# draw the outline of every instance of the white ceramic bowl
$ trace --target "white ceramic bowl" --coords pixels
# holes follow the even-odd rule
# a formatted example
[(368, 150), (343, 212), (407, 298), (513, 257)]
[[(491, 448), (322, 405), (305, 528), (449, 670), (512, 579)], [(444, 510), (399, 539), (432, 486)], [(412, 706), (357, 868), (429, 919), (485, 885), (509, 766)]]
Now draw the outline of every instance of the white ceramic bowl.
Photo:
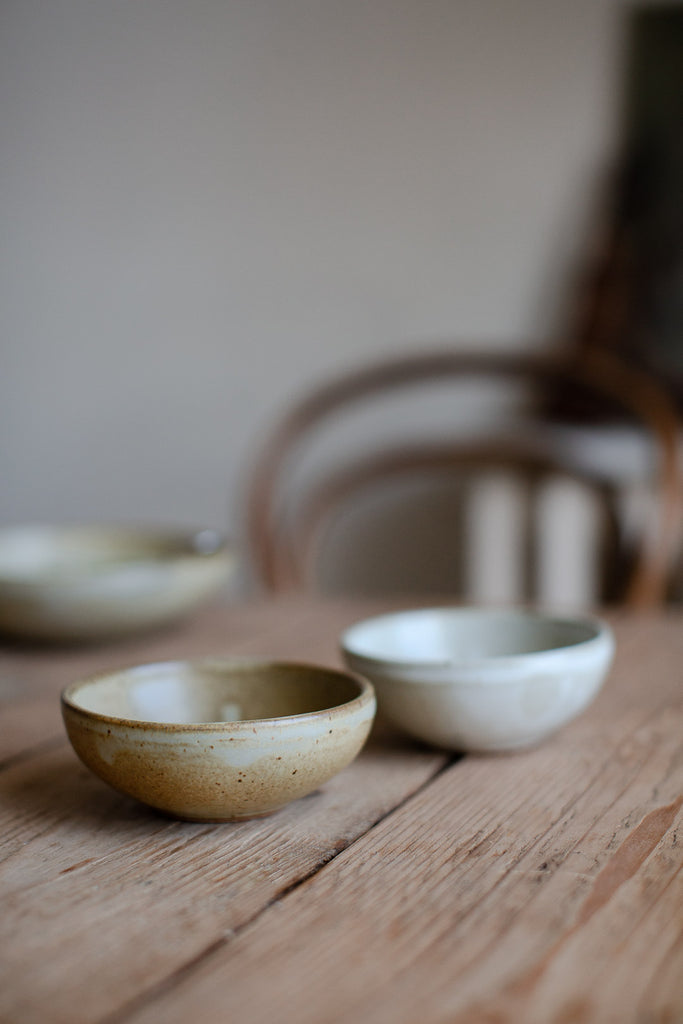
[(214, 530), (188, 531), (121, 526), (29, 526), (0, 529), (0, 631), (18, 637), (48, 641), (79, 641), (106, 638), (162, 625), (187, 613), (225, 584), (236, 564), (235, 553)]
[(383, 615), (357, 623), (343, 634), (340, 645), (347, 665), (374, 683), (380, 711), (392, 722), (418, 738), (442, 747), (465, 751), (503, 751), (537, 743), (581, 712), (592, 700), (602, 684), (612, 659), (615, 641), (607, 624), (592, 618), (558, 618), (528, 611), (464, 608), (434, 608)]
[(316, 789), (357, 756), (371, 728), (376, 706), (372, 685), (345, 672), (310, 665), (214, 659), (201, 661), (149, 664), (96, 677), (68, 686), (62, 694), (62, 712), (68, 736), (78, 756), (99, 777), (116, 789), (173, 816), (196, 821), (227, 821), (264, 815)]

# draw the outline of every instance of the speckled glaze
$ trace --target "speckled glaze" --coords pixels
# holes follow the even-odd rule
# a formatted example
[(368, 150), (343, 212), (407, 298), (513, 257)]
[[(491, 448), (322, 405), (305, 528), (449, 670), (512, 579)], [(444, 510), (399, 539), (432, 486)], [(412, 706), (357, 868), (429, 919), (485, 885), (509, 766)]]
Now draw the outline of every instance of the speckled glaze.
[(601, 687), (613, 657), (614, 641), (608, 625), (597, 619), (565, 619), (519, 610), (436, 608), (396, 613), (359, 622), (342, 635), (341, 646), (347, 666), (374, 682), (380, 712), (405, 731), (434, 745), (462, 751), (505, 751), (538, 743), (585, 709)]
[(189, 612), (225, 584), (236, 566), (235, 552), (213, 531), (186, 531), (120, 526), (29, 526), (0, 529), (0, 630), (8, 635), (53, 642), (76, 642), (113, 637), (159, 626)]
[(62, 713), (69, 739), (82, 762), (112, 787), (173, 816), (196, 821), (231, 821), (265, 815), (313, 791), (352, 761), (366, 741), (376, 709), (373, 687), (365, 680), (344, 672), (304, 664), (213, 659), (195, 662), (155, 663), (100, 676), (70, 685), (62, 693)]

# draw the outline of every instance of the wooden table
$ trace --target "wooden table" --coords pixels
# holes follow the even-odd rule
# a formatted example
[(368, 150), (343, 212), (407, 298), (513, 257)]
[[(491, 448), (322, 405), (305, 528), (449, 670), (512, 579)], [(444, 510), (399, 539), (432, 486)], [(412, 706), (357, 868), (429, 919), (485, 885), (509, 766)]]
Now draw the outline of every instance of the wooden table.
[(288, 601), (270, 604), (213, 608), (180, 629), (120, 645), (61, 652), (4, 649), (0, 655), (1, 935), (0, 1019), (4, 1024), (104, 1022), (133, 1024), (306, 1022), (540, 1024), (594, 1021), (683, 1022), (683, 615), (612, 615), (619, 649), (614, 669), (598, 700), (583, 716), (541, 747), (517, 755), (460, 758), (413, 743), (380, 726), (358, 760), (317, 792), (266, 819), (231, 825), (187, 824), (169, 820), (110, 790), (78, 763), (63, 733), (57, 700), (61, 685), (92, 670), (163, 658), (225, 653), (257, 653), (336, 663), (338, 631), (379, 605)]

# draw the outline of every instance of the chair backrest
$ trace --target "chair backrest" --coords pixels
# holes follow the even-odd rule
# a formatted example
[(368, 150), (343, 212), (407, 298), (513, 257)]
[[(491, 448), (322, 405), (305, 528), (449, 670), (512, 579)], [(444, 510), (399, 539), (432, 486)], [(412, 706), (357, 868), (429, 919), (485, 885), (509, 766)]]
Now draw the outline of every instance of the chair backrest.
[[(252, 565), (257, 578), (270, 592), (298, 589), (419, 593), (428, 589), (462, 599), (488, 599), (477, 584), (478, 567), (471, 564), (477, 549), (489, 563), (501, 561), (500, 547), (507, 538), (522, 569), (512, 573), (519, 588), (513, 599), (539, 602), (538, 581), (552, 577), (559, 583), (575, 568), (570, 539), (584, 530), (580, 523), (588, 504), (597, 516), (591, 535), (591, 563), (599, 576), (591, 603), (618, 602), (644, 606), (665, 601), (681, 536), (681, 491), (678, 460), (678, 418), (668, 395), (648, 378), (604, 354), (581, 361), (535, 356), (446, 351), (394, 358), (356, 370), (319, 387), (293, 406), (272, 430), (255, 464), (248, 493), (247, 524)], [(429, 411), (428, 387), (448, 388), (458, 384), (461, 396), (445, 399), (447, 411), (467, 407), (465, 424), (448, 415), (435, 432), (421, 430), (421, 417), (396, 416), (388, 433), (362, 418), (385, 400), (423, 389)], [(625, 432), (640, 447), (635, 481), (631, 467), (621, 479), (608, 443)], [(335, 581), (322, 582), (319, 569), (334, 532), (342, 571)], [(352, 535), (353, 510), (365, 501), (376, 533)], [(508, 391), (480, 396), (476, 389), (486, 380), (518, 388), (511, 401)], [(355, 550), (356, 562), (372, 564), (373, 580), (346, 574)], [(392, 504), (405, 521), (390, 545), (387, 509)], [(301, 470), (323, 434), (327, 437), (321, 464)], [(549, 412), (559, 395), (561, 407), (580, 412), (570, 423)], [(344, 419), (357, 426), (352, 456), (340, 425)], [(550, 536), (538, 542), (539, 504), (546, 510)], [(567, 518), (572, 502), (579, 510), (579, 528)], [(426, 498), (429, 489), (440, 493), (440, 509)], [(513, 598), (493, 587), (491, 600)], [(542, 553), (550, 554), (551, 570), (542, 569)], [(473, 410), (485, 428), (472, 431)], [(553, 600), (562, 604), (562, 586), (555, 586)], [(493, 541), (483, 535), (487, 523), (493, 531)], [(603, 446), (607, 457), (595, 457)]]

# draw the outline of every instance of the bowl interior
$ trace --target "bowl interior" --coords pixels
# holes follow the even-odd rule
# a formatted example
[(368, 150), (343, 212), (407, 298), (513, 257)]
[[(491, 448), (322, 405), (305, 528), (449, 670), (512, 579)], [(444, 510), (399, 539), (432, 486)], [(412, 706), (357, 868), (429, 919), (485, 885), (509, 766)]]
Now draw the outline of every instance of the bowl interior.
[(264, 720), (327, 711), (360, 697), (365, 685), (346, 673), (309, 666), (281, 663), (230, 664), (208, 661), (195, 663), (161, 663), (138, 667), (75, 684), (64, 691), (65, 702), (85, 711), (112, 718), (159, 723), (192, 724)]
[(384, 615), (358, 623), (347, 630), (342, 639), (342, 647), (352, 654), (376, 661), (400, 663), (440, 664), (470, 662), (515, 657), (573, 646), (596, 638), (601, 630), (599, 624), (589, 620), (557, 618), (527, 611), (443, 608), (420, 610)]
[(0, 532), (0, 580), (33, 582), (57, 582), (64, 578), (98, 572), (129, 563), (162, 561), (178, 558), (214, 555), (223, 548), (222, 538), (213, 530), (185, 531), (112, 526), (54, 527), (13, 527)]

